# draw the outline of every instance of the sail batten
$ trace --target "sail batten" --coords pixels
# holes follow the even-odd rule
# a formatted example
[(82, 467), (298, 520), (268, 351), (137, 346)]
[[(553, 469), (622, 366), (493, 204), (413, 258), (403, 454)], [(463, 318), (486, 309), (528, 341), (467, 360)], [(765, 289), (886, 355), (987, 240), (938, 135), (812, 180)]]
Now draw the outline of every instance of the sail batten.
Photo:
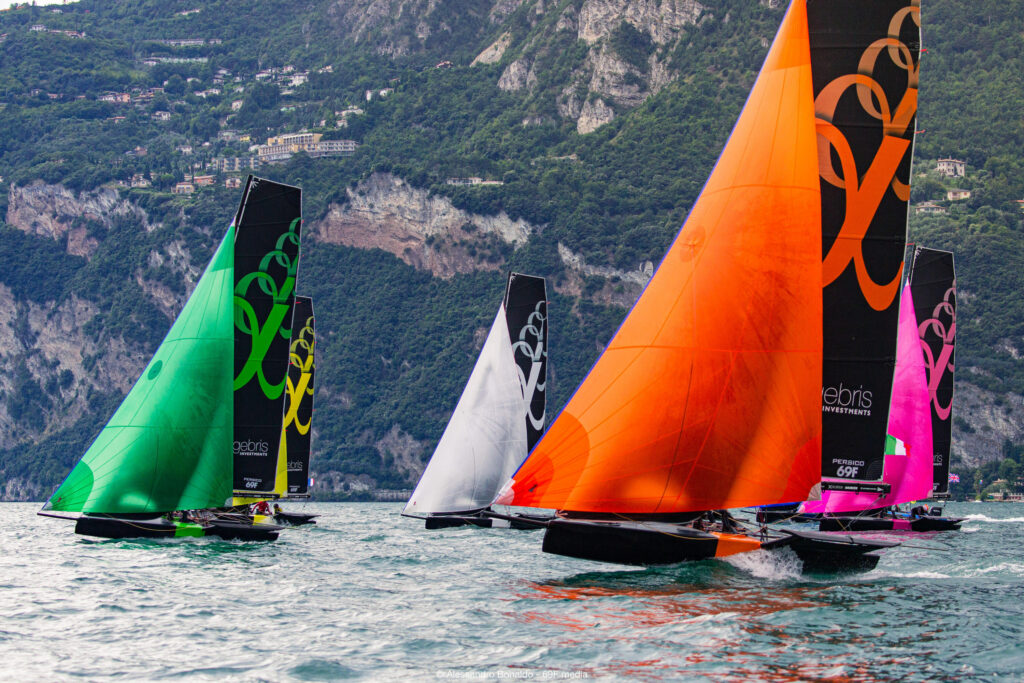
[(788, 500), (786, 496), (806, 497), (820, 478), (821, 300), (821, 249), (820, 206), (809, 46), (804, 5), (797, 1), (790, 8), (741, 115), (705, 187), (647, 287), (563, 411), (500, 496), (500, 503), (584, 512), (645, 513), (681, 512)]

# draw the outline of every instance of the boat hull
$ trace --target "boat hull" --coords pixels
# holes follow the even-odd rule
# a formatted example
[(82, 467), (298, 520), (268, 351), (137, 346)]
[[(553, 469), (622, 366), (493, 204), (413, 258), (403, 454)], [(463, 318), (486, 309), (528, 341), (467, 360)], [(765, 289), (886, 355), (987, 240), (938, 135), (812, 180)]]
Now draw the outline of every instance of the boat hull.
[(778, 506), (762, 507), (756, 508), (756, 521), (761, 524), (787, 522), (806, 523), (818, 521), (822, 515), (815, 513), (802, 513), (798, 512), (799, 504), (792, 506)]
[(800, 530), (783, 530), (790, 537), (767, 549), (789, 548), (798, 556), (802, 563), (802, 571), (806, 573), (825, 573), (855, 571), (866, 571), (874, 568), (880, 560), (879, 550), (899, 545), (898, 541), (867, 539), (852, 536)]
[(690, 526), (660, 522), (602, 521), (556, 518), (548, 524), (543, 543), (544, 552), (582, 559), (628, 565), (664, 565), (723, 557), (759, 549), (775, 551), (790, 547), (803, 562), (804, 571), (814, 572), (864, 570), (873, 568), (880, 561), (876, 551), (899, 544), (892, 541), (877, 541), (803, 531), (786, 530), (763, 538), (745, 533), (722, 533), (696, 530)]
[(540, 528), (549, 522), (550, 518), (530, 515), (513, 515), (497, 517), (482, 513), (468, 515), (430, 515), (425, 518), (425, 529), (434, 530), (464, 526), (475, 526), (483, 528), (509, 528), (519, 530), (528, 530)]
[(76, 522), (75, 533), (88, 536), (112, 539), (147, 538), (180, 538), (213, 536), (228, 540), (272, 541), (277, 539), (281, 526), (261, 524), (254, 525), (236, 521), (215, 521), (203, 524), (185, 523), (161, 519), (151, 520), (140, 520), (91, 516), (86, 515), (78, 518)]
[[(545, 552), (583, 559), (629, 565), (662, 565), (720, 557), (733, 552), (725, 552), (728, 543), (719, 548), (720, 535), (696, 530), (691, 527), (661, 522), (640, 523), (627, 521), (616, 522), (555, 518), (547, 525), (542, 548)], [(746, 551), (760, 548), (760, 542), (744, 535)]]
[(819, 531), (905, 531), (924, 532), (958, 530), (964, 518), (956, 518), (924, 516), (912, 518), (872, 517), (851, 517), (829, 516), (821, 519), (819, 523)]
[(315, 518), (320, 515), (313, 514), (282, 512), (273, 516), (275, 523), (283, 525), (299, 526), (307, 524), (316, 524)]

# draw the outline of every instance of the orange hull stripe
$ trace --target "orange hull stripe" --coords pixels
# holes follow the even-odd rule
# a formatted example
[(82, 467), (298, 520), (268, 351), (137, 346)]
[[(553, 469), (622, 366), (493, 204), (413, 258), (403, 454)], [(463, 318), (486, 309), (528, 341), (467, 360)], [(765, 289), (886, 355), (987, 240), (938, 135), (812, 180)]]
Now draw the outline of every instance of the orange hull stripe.
[(739, 553), (760, 549), (761, 543), (755, 539), (745, 535), (740, 535), (717, 533), (712, 532), (712, 535), (718, 536), (718, 543), (716, 549), (715, 557), (723, 557)]

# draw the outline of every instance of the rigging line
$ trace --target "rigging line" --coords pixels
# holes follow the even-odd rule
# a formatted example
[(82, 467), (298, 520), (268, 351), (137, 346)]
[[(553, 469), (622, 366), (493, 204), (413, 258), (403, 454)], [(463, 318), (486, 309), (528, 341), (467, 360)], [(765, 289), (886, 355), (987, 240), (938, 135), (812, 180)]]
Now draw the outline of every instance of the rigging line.
[(935, 551), (945, 552), (949, 552), (954, 550), (954, 548), (948, 547), (947, 548), (930, 546), (910, 545), (905, 543), (901, 543), (898, 547), (902, 547)]

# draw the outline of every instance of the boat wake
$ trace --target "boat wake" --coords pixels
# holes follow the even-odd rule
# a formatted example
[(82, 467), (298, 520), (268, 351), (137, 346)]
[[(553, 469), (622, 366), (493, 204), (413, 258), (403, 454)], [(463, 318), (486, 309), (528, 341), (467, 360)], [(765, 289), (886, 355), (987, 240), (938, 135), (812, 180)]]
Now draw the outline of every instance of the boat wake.
[(932, 571), (917, 571), (909, 572), (888, 571), (884, 572), (879, 572), (878, 578), (916, 579), (940, 580), (954, 578), (949, 574)]
[(1002, 523), (1019, 523), (1024, 522), (1024, 517), (998, 518), (994, 518), (981, 514), (969, 514), (965, 516), (965, 520), (971, 522)]
[(757, 578), (782, 581), (800, 578), (802, 573), (803, 563), (792, 549), (786, 548), (779, 550), (772, 551), (760, 550), (740, 553), (723, 558), (725, 562), (736, 568), (746, 572)]
[(1024, 564), (1017, 562), (1001, 562), (996, 565), (968, 570), (964, 575), (969, 578), (986, 575), (991, 573), (1004, 574), (1018, 577), (1024, 575)]

